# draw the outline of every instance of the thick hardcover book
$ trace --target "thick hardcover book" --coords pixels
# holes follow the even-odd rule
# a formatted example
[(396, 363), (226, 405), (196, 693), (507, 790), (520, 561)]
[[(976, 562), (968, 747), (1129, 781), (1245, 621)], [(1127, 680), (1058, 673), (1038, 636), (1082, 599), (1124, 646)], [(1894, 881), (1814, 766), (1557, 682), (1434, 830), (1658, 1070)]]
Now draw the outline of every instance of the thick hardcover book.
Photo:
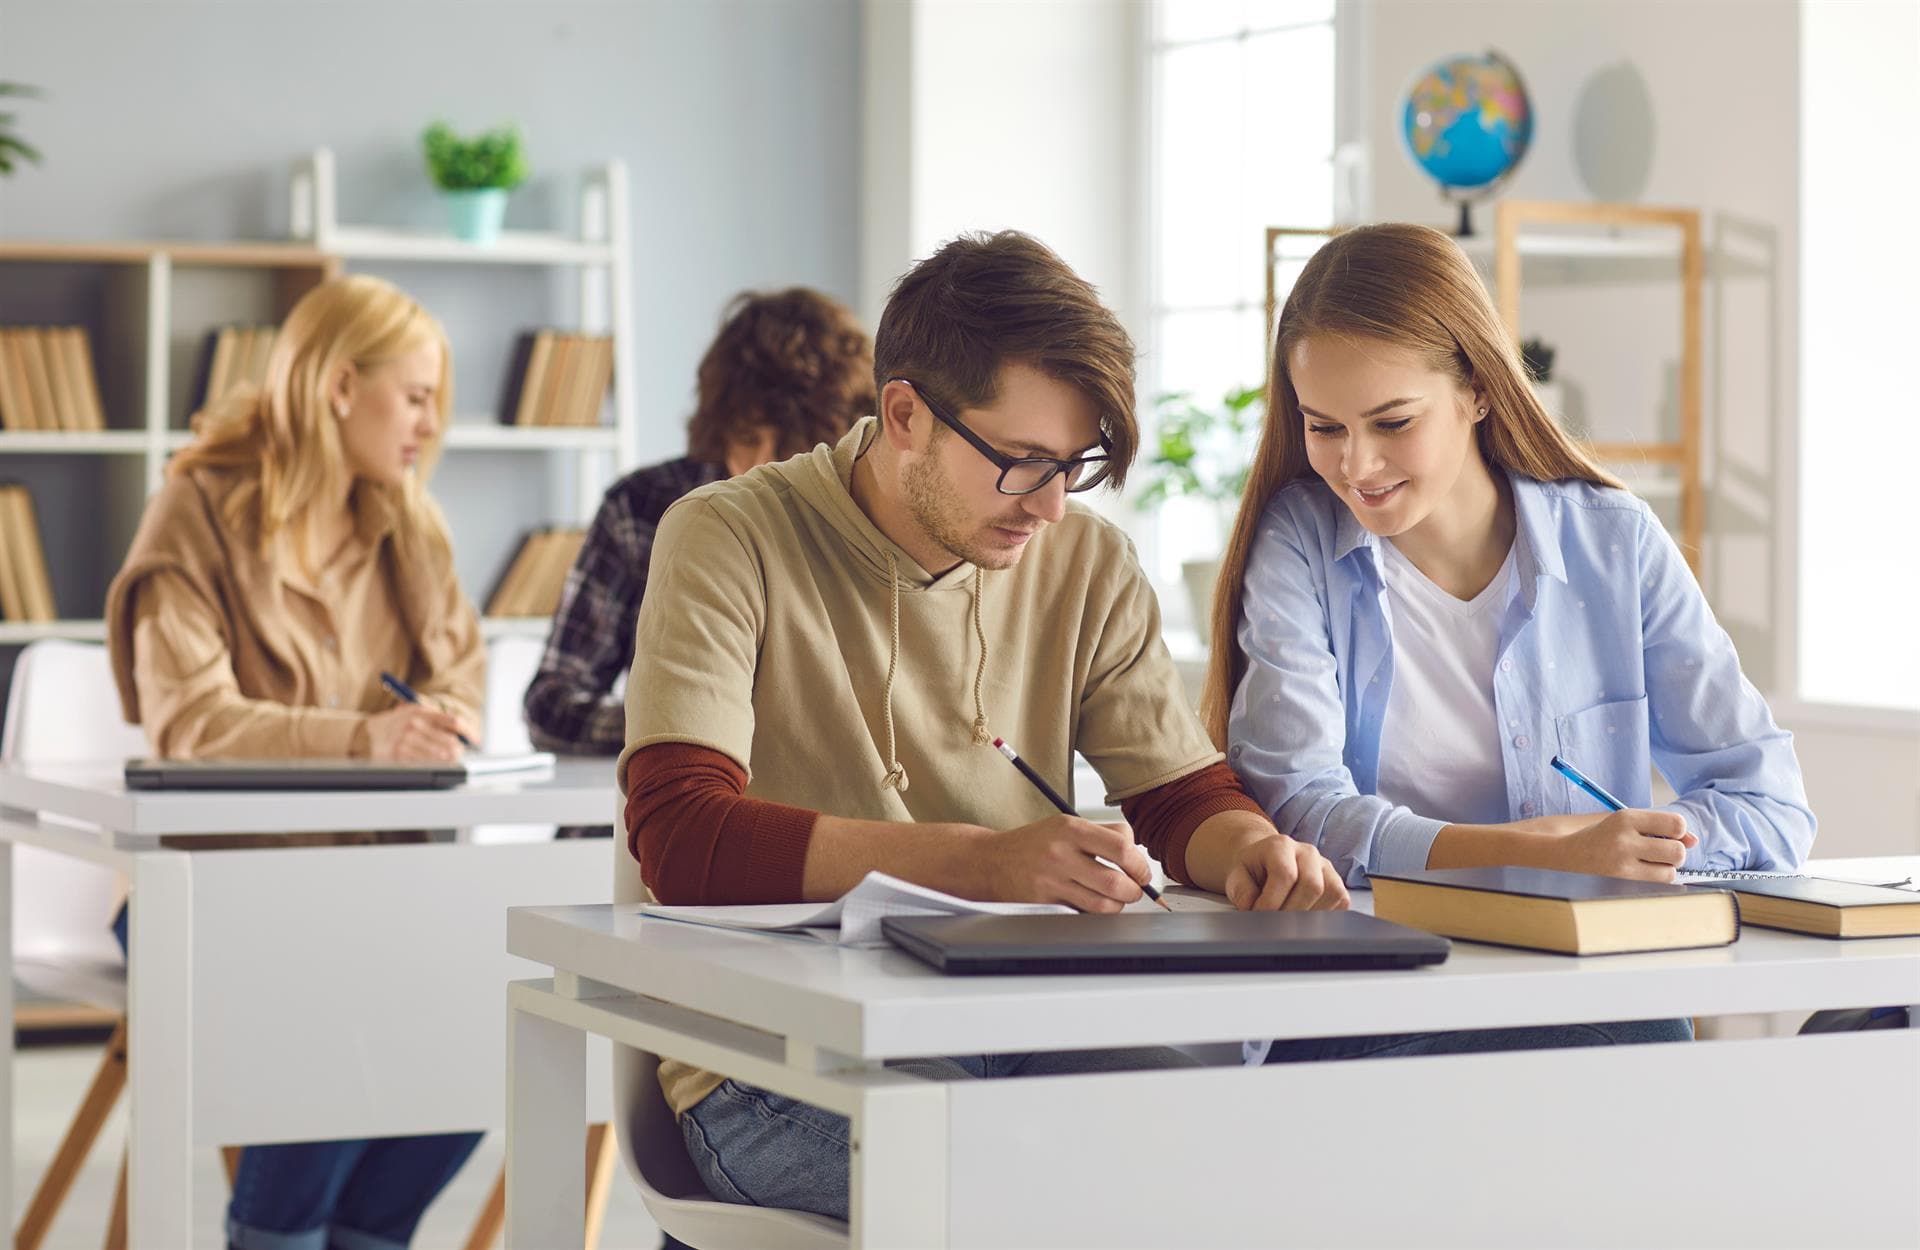
[(1840, 938), (1920, 936), (1920, 895), (1910, 890), (1809, 877), (1776, 876), (1743, 878), (1703, 882), (1688, 888), (1699, 889), (1718, 887), (1739, 894), (1742, 918), (1751, 925)]
[(1427, 870), (1372, 876), (1375, 916), (1451, 938), (1578, 955), (1639, 952), (1727, 945), (1738, 939), (1741, 911), (1730, 891), (1545, 870), (1503, 867)]

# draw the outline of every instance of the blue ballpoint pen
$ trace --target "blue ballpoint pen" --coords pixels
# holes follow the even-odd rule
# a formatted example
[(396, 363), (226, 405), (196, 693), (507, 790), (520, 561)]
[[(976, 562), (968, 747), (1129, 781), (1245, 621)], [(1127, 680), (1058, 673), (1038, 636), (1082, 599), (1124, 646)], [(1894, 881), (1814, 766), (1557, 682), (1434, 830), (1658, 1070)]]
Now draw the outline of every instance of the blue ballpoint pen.
[[(384, 688), (396, 697), (412, 704), (427, 706), (422, 698), (409, 685), (393, 674), (383, 671), (380, 675), (380, 680)], [(455, 731), (460, 742), (469, 749), (473, 749), (475, 745), (465, 734)]]
[(1611, 811), (1625, 810), (1626, 805), (1562, 758), (1556, 755), (1551, 760), (1551, 766), (1575, 785), (1584, 791)]

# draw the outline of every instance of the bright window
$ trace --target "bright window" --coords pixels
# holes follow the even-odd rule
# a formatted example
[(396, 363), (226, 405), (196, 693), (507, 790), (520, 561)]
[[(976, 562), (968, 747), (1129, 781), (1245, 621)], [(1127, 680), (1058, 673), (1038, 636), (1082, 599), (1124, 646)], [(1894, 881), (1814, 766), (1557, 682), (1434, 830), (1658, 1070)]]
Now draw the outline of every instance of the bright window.
[(1920, 72), (1920, 15), (1909, 0), (1863, 0), (1859, 3), (1802, 5), (1801, 385), (1798, 688), (1807, 702), (1920, 709), (1920, 588), (1911, 547), (1913, 492), (1906, 480), (1920, 460), (1920, 419), (1906, 371), (1916, 325), (1914, 294), (1920, 287), (1920, 254), (1913, 245), (1913, 204), (1920, 199), (1920, 176), (1910, 152), (1887, 147), (1878, 123), (1907, 114)]
[[(1326, 226), (1334, 212), (1335, 84), (1334, 0), (1156, 0), (1150, 56), (1152, 158), (1151, 162), (1152, 318), (1142, 371), (1143, 395), (1182, 390), (1213, 406), (1231, 389), (1258, 385), (1264, 380), (1265, 227)], [(1192, 500), (1173, 500), (1144, 529), (1151, 572), (1163, 586), (1179, 583), (1181, 561), (1216, 555), (1222, 540), (1220, 510)], [(1187, 615), (1179, 596), (1162, 596), (1174, 624)]]

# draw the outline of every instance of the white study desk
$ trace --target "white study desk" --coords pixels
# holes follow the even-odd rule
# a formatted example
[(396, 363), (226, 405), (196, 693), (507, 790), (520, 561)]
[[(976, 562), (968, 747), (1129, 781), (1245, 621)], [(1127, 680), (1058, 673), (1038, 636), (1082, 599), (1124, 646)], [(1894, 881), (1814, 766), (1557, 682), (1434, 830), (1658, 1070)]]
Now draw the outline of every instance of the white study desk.
[(1920, 1236), (1920, 1029), (1745, 1040), (985, 1081), (925, 1082), (880, 1066), (893, 1057), (1481, 1028), (1920, 1003), (1920, 938), (1841, 942), (1751, 928), (1730, 948), (1579, 959), (1457, 942), (1447, 964), (1403, 973), (944, 978), (897, 950), (854, 950), (640, 918), (637, 905), (515, 908), (507, 924), (510, 951), (554, 970), (553, 979), (510, 985), (508, 1239), (521, 1250), (571, 1244), (580, 1236), (576, 1205), (542, 1200), (581, 1187), (579, 1132), (586, 1034), (609, 1037), (826, 1106), (853, 1118), (852, 1244), (865, 1247), (1468, 1246), (1915, 1246)]
[[(192, 1150), (217, 1145), (410, 1134), (500, 1127), (504, 1046), (499, 1013), (500, 980), (537, 970), (502, 953), (506, 907), (556, 898), (610, 898), (609, 845), (603, 838), (497, 845), (447, 841), (420, 844), (186, 852), (158, 841), (211, 834), (462, 828), (499, 823), (606, 824), (615, 816), (617, 799), (610, 759), (570, 759), (543, 773), (488, 778), (446, 791), (304, 792), (144, 792), (125, 789), (119, 762), (0, 767), (0, 967), (12, 968), (12, 844), (35, 845), (118, 868), (131, 882), (129, 980), (130, 1244), (164, 1250), (221, 1243), (220, 1229), (193, 1229)], [(12, 1029), (0, 1077), (0, 1206), (12, 1235)], [(596, 1073), (590, 1106), (606, 1106), (605, 1077)], [(11, 976), (0, 998), (0, 1018), (12, 1020)]]

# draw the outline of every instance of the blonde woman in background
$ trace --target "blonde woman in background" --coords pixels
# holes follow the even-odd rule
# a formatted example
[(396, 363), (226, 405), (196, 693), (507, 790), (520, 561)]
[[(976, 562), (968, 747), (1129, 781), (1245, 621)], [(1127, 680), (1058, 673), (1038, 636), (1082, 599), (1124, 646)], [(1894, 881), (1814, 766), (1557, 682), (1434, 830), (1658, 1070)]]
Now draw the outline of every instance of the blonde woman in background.
[[(275, 340), (264, 387), (229, 394), (195, 417), (195, 440), (170, 462), (167, 483), (151, 500), (106, 604), (110, 652), (126, 716), (142, 725), (155, 754), (170, 758), (342, 757), (392, 761), (453, 761), (478, 730), (485, 658), (475, 610), (457, 585), (446, 524), (419, 480), (448, 420), (451, 367), (446, 335), (434, 317), (389, 283), (358, 275), (322, 283), (294, 305)], [(408, 1245), (423, 1210), (472, 1152), (479, 1133), (256, 1146), (244, 1150), (228, 1212), (227, 1240), (241, 1250), (383, 1250)], [(398, 674), (422, 695), (423, 704), (394, 703), (379, 684), (382, 671)], [(314, 835), (253, 840), (257, 846), (368, 841), (380, 835)], [(125, 943), (125, 907), (115, 926)]]

